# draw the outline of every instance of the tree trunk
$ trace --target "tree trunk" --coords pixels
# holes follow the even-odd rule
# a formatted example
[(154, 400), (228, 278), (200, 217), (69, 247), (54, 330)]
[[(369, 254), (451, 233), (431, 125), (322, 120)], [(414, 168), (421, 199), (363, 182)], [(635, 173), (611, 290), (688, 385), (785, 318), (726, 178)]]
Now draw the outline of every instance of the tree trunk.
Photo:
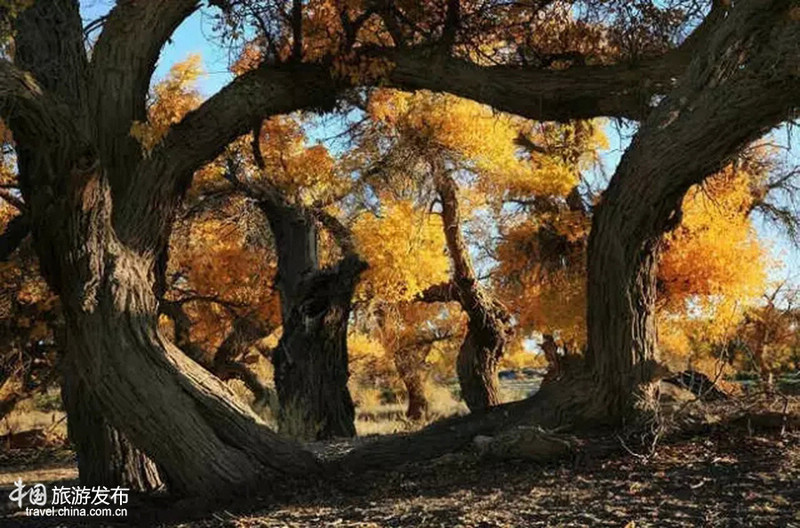
[(355, 435), (355, 410), (347, 385), (349, 374), (347, 348), (347, 330), (353, 292), (358, 277), (366, 265), (357, 257), (348, 256), (331, 268), (318, 271), (303, 279), (298, 290), (297, 302), (283, 324), (283, 335), (273, 355), (276, 388), (281, 406), (279, 421), (280, 431), (293, 437), (307, 439), (322, 439)]
[(134, 491), (146, 493), (160, 489), (163, 485), (156, 465), (140, 451), (133, 447), (123, 434), (108, 424), (97, 409), (92, 406), (88, 393), (81, 388), (80, 377), (74, 372), (67, 372), (69, 359), (65, 358), (63, 365), (65, 370), (61, 388), (62, 399), (67, 416), (68, 435), (76, 453), (81, 484), (85, 486), (120, 486), (127, 487)]
[(279, 344), (273, 355), (276, 389), (281, 407), (279, 418), (280, 431), (292, 437), (308, 440), (355, 436), (355, 410), (347, 385), (349, 375), (347, 345), (347, 330), (353, 292), (362, 267), (360, 260), (346, 258), (331, 269), (319, 270), (317, 221), (304, 208), (290, 204), (278, 196), (272, 195), (261, 201), (261, 208), (268, 218), (278, 254), (278, 269), (276, 284), (280, 295), (283, 331)]
[(462, 397), (471, 411), (481, 410), (500, 403), (498, 388), (497, 368), (510, 332), (510, 317), (502, 305), (494, 299), (479, 285), (474, 271), (466, 242), (461, 231), (461, 221), (457, 185), (451, 174), (444, 167), (433, 167), (437, 191), (441, 199), (443, 223), (448, 250), (453, 266), (453, 284), (457, 299), (469, 318), (467, 333), (457, 359), (457, 371)]
[(423, 380), (420, 373), (416, 373), (403, 377), (402, 379), (407, 391), (407, 404), (406, 417), (410, 420), (416, 421), (423, 420), (427, 417), (429, 410), (429, 405), (427, 397), (425, 393)]
[[(140, 254), (119, 242), (112, 227), (110, 191), (99, 161), (89, 148), (76, 157), (72, 143), (61, 140), (45, 160), (26, 150), (21, 157), (21, 172), (40, 182), (48, 182), (56, 188), (47, 200), (37, 195), (30, 199), (35, 245), (49, 283), (61, 298), (66, 326), (66, 352), (71, 359), (70, 378), (77, 374), (84, 398), (92, 402), (93, 411), (153, 460), (175, 494), (217, 496), (248, 488), (278, 475), (311, 473), (318, 469), (314, 456), (275, 434), (221, 382), (179, 350), (159, 332), (154, 254)], [(89, 442), (79, 439), (79, 451)], [(60, 167), (62, 176), (48, 169)]]
[(425, 391), (425, 361), (431, 346), (423, 344), (417, 347), (411, 346), (394, 352), (394, 363), (400, 377), (406, 389), (407, 395), (407, 406), (406, 417), (414, 421), (426, 419), (429, 408), (429, 403)]
[(260, 202), (260, 208), (267, 217), (275, 242), (278, 259), (278, 270), (275, 282), (280, 295), (282, 319), (288, 320), (292, 312), (301, 302), (300, 294), (304, 278), (319, 270), (318, 239), (318, 229), (315, 221), (301, 206), (294, 206), (275, 193)]
[(625, 236), (619, 222), (630, 222), (632, 218), (651, 217), (656, 206), (668, 210), (679, 206), (674, 198), (661, 200), (659, 205), (641, 200), (622, 200), (611, 202), (608, 193), (596, 212), (589, 241), (588, 299), (587, 320), (590, 345), (586, 355), (596, 374), (602, 388), (597, 395), (612, 415), (627, 412), (633, 405), (637, 387), (651, 379), (657, 358), (655, 313), (657, 248), (659, 239), (666, 226), (663, 222), (648, 226), (648, 232)]
[(756, 0), (727, 4), (728, 13), (711, 32), (675, 88), (649, 115), (624, 155), (594, 214), (588, 250), (588, 344), (587, 357), (599, 385), (597, 398), (604, 403), (609, 417), (618, 418), (630, 412), (639, 386), (651, 380), (658, 369), (655, 325), (656, 269), (659, 242), (664, 233), (680, 223), (680, 205), (687, 190), (723, 168), (742, 147), (764, 135), (772, 127), (789, 118), (800, 100), (797, 74), (799, 30), (796, 1)]
[(481, 321), (475, 322), (470, 318), (467, 333), (458, 354), (457, 361), (457, 372), (459, 380), (462, 398), (471, 411), (483, 409), (500, 403), (497, 372), (499, 361), (502, 356), (504, 339)]

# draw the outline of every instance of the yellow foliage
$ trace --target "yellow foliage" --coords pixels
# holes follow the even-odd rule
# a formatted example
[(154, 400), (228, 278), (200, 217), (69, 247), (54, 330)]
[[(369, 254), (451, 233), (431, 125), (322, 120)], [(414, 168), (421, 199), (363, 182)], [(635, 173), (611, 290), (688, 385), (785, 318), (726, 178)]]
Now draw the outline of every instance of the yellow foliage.
[(520, 154), (517, 139), (532, 128), (530, 123), (517, 117), (497, 112), (487, 106), (451, 95), (419, 91), (411, 93), (385, 89), (376, 91), (371, 97), (368, 110), (371, 118), (407, 138), (412, 138), (417, 147), (432, 155), (446, 154), (461, 167), (470, 169), (496, 187), (532, 194), (548, 194), (565, 195), (577, 184), (578, 174), (574, 167), (548, 156), (525, 157)]
[[(691, 358), (697, 343), (718, 343), (730, 338), (748, 307), (764, 290), (768, 264), (765, 250), (758, 238), (748, 215), (752, 200), (751, 186), (760, 177), (728, 168), (706, 182), (705, 186), (692, 188), (684, 199), (682, 221), (678, 228), (666, 236), (658, 270), (659, 291), (658, 310), (659, 347), (671, 359), (684, 362)], [(566, 212), (543, 214), (509, 228), (497, 250), (501, 280), (497, 281), (500, 294), (515, 314), (524, 333), (537, 332), (553, 334), (563, 343), (585, 344), (586, 279), (585, 274), (585, 240), (588, 235), (589, 218), (581, 212)], [(558, 257), (554, 262), (547, 249), (556, 234), (564, 238), (555, 245)]]
[(388, 201), (382, 205), (380, 217), (369, 214), (361, 216), (353, 225), (353, 233), (360, 253), (371, 266), (364, 274), (355, 295), (360, 299), (379, 299), (390, 302), (410, 300), (427, 288), (449, 279), (449, 263), (445, 251), (445, 244), (441, 218), (419, 210), (407, 201)]
[(166, 134), (170, 126), (178, 122), (189, 112), (195, 109), (201, 103), (201, 97), (195, 86), (196, 81), (203, 73), (201, 55), (192, 53), (187, 59), (173, 65), (166, 79), (156, 84), (153, 90), (153, 101), (148, 110), (148, 119), (146, 123), (136, 121), (132, 124), (131, 133), (142, 145), (143, 151), (150, 152)]
[(727, 169), (707, 182), (704, 187), (694, 186), (683, 201), (683, 216), (680, 226), (666, 237), (665, 249), (660, 262), (660, 277), (666, 292), (664, 297), (669, 309), (682, 308), (677, 306), (696, 296), (706, 297), (723, 295), (742, 300), (751, 299), (763, 292), (766, 276), (765, 252), (747, 214), (752, 200), (750, 189), (751, 176)]
[(298, 203), (310, 205), (317, 201), (321, 201), (331, 195), (337, 195), (349, 188), (349, 181), (342, 177), (337, 170), (335, 161), (324, 145), (308, 145), (306, 136), (300, 123), (294, 117), (277, 116), (265, 121), (262, 126), (260, 144), (264, 165), (261, 176), (279, 189), (286, 196)]

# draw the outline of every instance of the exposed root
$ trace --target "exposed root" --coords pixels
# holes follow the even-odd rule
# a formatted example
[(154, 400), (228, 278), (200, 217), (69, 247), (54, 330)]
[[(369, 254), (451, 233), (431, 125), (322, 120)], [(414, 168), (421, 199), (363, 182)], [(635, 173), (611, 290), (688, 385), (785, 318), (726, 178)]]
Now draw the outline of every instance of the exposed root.
[(548, 432), (539, 427), (533, 426), (529, 427), (520, 427), (504, 431), (495, 437), (478, 436), (472, 441), (480, 454), (489, 458), (508, 459), (522, 459), (540, 462), (561, 458), (572, 453), (577, 444), (574, 437)]

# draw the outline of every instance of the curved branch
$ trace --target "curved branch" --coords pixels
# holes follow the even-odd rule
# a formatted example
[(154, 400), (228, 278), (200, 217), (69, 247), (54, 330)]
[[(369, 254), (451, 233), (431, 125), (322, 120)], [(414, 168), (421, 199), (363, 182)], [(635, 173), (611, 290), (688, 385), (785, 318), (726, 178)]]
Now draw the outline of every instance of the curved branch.
[(187, 190), (195, 170), (218, 156), (231, 141), (251, 130), (257, 119), (304, 109), (328, 110), (333, 107), (339, 84), (333, 79), (327, 66), (315, 64), (296, 64), (272, 65), (264, 64), (256, 69), (241, 75), (174, 126), (146, 160), (140, 164), (136, 181), (130, 183), (126, 195), (127, 199), (115, 209), (115, 226), (121, 239), (139, 249), (150, 250), (160, 244), (167, 233), (174, 211), (174, 206)]
[(131, 177), (136, 164), (131, 162), (140, 158), (141, 146), (130, 134), (131, 122), (147, 120), (146, 97), (153, 72), (162, 47), (179, 25), (200, 6), (197, 0), (144, 1), (146, 2), (120, 1), (109, 14), (93, 51), (91, 66), (91, 108), (94, 115), (103, 118), (96, 121), (102, 126), (96, 132), (96, 140), (102, 161), (107, 170), (114, 193)]
[(605, 116), (640, 120), (648, 113), (650, 100), (653, 96), (667, 92), (689, 63), (683, 55), (672, 55), (635, 64), (580, 66), (561, 71), (525, 66), (482, 66), (452, 57), (433, 59), (429, 50), (389, 52), (396, 66), (389, 75), (389, 83), (401, 89), (424, 89), (447, 92), (489, 105), (499, 110), (538, 120), (553, 121), (564, 121)]
[(416, 301), (429, 303), (442, 302), (460, 302), (460, 298), (456, 284), (453, 282), (448, 281), (443, 283), (432, 285), (420, 293), (415, 298)]
[[(704, 20), (680, 46), (659, 57), (638, 62), (603, 65), (574, 66), (562, 71), (532, 66), (480, 66), (458, 58), (443, 56), (438, 48), (427, 48), (383, 50), (393, 61), (395, 66), (389, 77), (390, 84), (402, 89), (424, 89), (447, 92), (489, 105), (499, 110), (542, 121), (565, 121), (606, 116), (641, 120), (649, 113), (653, 97), (667, 93), (688, 66), (695, 51), (702, 49), (708, 37), (723, 19), (728, 7), (721, 2), (714, 6)], [(445, 36), (452, 30), (452, 23), (445, 27)]]
[(621, 396), (631, 394), (631, 386), (652, 378), (656, 353), (654, 325), (655, 269), (658, 241), (674, 221), (688, 189), (723, 168), (741, 149), (784, 121), (792, 119), (800, 105), (800, 28), (797, 0), (754, 0), (737, 3), (710, 36), (705, 47), (693, 60), (677, 87), (649, 116), (632, 141), (594, 212), (588, 250), (588, 329), (589, 345), (586, 357), (611, 397), (616, 411), (628, 404)]

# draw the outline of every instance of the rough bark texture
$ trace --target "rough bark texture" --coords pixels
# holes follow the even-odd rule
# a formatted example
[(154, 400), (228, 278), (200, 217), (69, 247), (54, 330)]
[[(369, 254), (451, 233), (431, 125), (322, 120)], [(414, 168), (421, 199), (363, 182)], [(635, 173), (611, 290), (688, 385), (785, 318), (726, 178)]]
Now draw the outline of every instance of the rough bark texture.
[(64, 359), (64, 374), (61, 387), (62, 401), (68, 417), (68, 436), (76, 452), (80, 479), (83, 485), (90, 486), (110, 485), (127, 487), (136, 492), (150, 492), (160, 489), (163, 485), (156, 465), (136, 448), (116, 429), (111, 426), (102, 418), (102, 414), (92, 404), (90, 393), (81, 387), (80, 377), (69, 370), (70, 359)]
[[(111, 192), (108, 171), (92, 138), (104, 134), (106, 119), (86, 103), (97, 82), (88, 76), (77, 1), (38, 1), (19, 19), (17, 62), (35, 75), (39, 83), (4, 62), (0, 77), (0, 107), (18, 143), (22, 192), (30, 211), (35, 245), (46, 278), (62, 300), (67, 333), (66, 348), (91, 404), (107, 424), (119, 431), (156, 463), (173, 492), (180, 494), (220, 495), (281, 475), (314, 472), (318, 466), (311, 455), (271, 432), (252, 412), (239, 404), (226, 386), (188, 358), (158, 332), (157, 299), (154, 293), (156, 257), (168, 233), (182, 189), (198, 164), (217, 155), (232, 138), (245, 132), (255, 116), (293, 108), (305, 97), (285, 88), (300, 79), (292, 73), (277, 78), (257, 72), (217, 95), (188, 117), (179, 133), (173, 130), (153, 155), (136, 166), (137, 185), (129, 188), (112, 223)], [(250, 89), (277, 81), (281, 87), (267, 103)], [(199, 142), (200, 153), (180, 142), (189, 128), (197, 132), (189, 143)], [(136, 3), (125, 5), (147, 9), (166, 3)], [(131, 65), (123, 63), (114, 66), (123, 69)], [(249, 118), (243, 121), (243, 104)]]
[(301, 291), (303, 280), (319, 270), (318, 233), (316, 222), (302, 207), (294, 206), (276, 196), (274, 198), (260, 201), (261, 209), (267, 217), (275, 242), (278, 258), (278, 270), (275, 283), (280, 295), (282, 318), (287, 321), (295, 307), (301, 303)]
[(247, 316), (236, 317), (231, 330), (209, 360), (207, 352), (191, 340), (191, 331), (192, 321), (183, 308), (183, 303), (176, 301), (160, 300), (160, 312), (173, 320), (173, 341), (179, 349), (223, 381), (233, 379), (241, 380), (254, 396), (253, 408), (259, 411), (267, 406), (271, 407), (275, 399), (275, 392), (268, 386), (240, 360), (256, 342), (270, 333), (257, 321)]
[(800, 27), (797, 2), (763, 0), (737, 3), (707, 40), (678, 83), (678, 87), (651, 114), (628, 148), (594, 215), (589, 244), (588, 322), (589, 342), (587, 357), (602, 388), (597, 397), (605, 400), (611, 416), (624, 414), (631, 406), (636, 387), (651, 378), (657, 357), (654, 311), (657, 250), (661, 236), (680, 221), (680, 203), (687, 190), (721, 168), (741, 148), (791, 116), (791, 112), (800, 102)]
[(358, 277), (365, 267), (364, 263), (355, 255), (348, 255), (335, 266), (317, 271), (305, 277), (299, 285), (297, 299), (283, 324), (283, 335), (273, 355), (276, 388), (281, 406), (279, 421), (281, 431), (294, 437), (309, 439), (318, 439), (355, 435), (355, 410), (347, 385), (349, 376), (347, 346), (347, 329), (353, 293)]
[(503, 306), (489, 295), (479, 284), (473, 269), (467, 244), (462, 235), (457, 185), (452, 176), (444, 170), (438, 170), (435, 175), (436, 186), (442, 205), (442, 215), (446, 241), (453, 268), (452, 287), (461, 306), (469, 318), (466, 335), (457, 359), (457, 371), (462, 397), (471, 411), (481, 410), (499, 403), (497, 368), (510, 332), (510, 318)]
[(228, 178), (249, 196), (257, 200), (270, 225), (278, 255), (278, 269), (276, 285), (280, 295), (282, 319), (282, 336), (272, 355), (276, 391), (280, 407), (278, 421), (281, 432), (298, 439), (315, 440), (355, 436), (355, 409), (347, 384), (349, 373), (347, 346), (347, 331), (354, 289), (359, 276), (366, 266), (351, 246), (346, 228), (330, 217), (326, 226), (343, 247), (344, 256), (337, 265), (320, 270), (318, 251), (318, 225), (321, 213), (290, 202), (276, 188), (245, 183), (231, 173)]
[[(309, 473), (319, 468), (311, 455), (272, 433), (248, 410), (239, 405), (222, 383), (186, 357), (158, 332), (154, 270), (178, 204), (195, 168), (217, 156), (232, 139), (247, 132), (258, 118), (303, 108), (330, 107), (338, 88), (325, 65), (261, 66), (240, 77), (175, 126), (146, 160), (109, 159), (116, 147), (98, 147), (96, 139), (110, 132), (94, 102), (103, 85), (89, 68), (82, 41), (78, 3), (74, 0), (37, 0), (18, 23), (16, 64), (32, 73), (36, 80), (0, 60), (0, 114), (12, 129), (18, 147), (21, 187), (43, 273), (62, 300), (67, 328), (67, 350), (98, 414), (156, 462), (173, 492), (219, 496), (286, 473)], [(687, 189), (719, 169), (740, 147), (789, 117), (800, 102), (800, 6), (796, 0), (753, 0), (737, 2), (702, 42), (676, 89), (650, 114), (623, 159), (595, 215), (589, 247), (589, 370), (544, 387), (530, 400), (443, 422), (415, 435), (373, 443), (343, 459), (355, 469), (433, 457), (467, 444), (475, 436), (519, 420), (551, 426), (624, 414), (638, 383), (649, 380), (655, 355), (651, 304), (657, 238), (675, 222), (677, 208)], [(318, 276), (318, 282), (308, 281), (308, 301), (291, 315), (289, 324), (315, 324), (322, 313), (311, 291), (334, 284), (330, 276)], [(173, 2), (125, 2), (126, 9), (169, 9), (160, 13), (186, 16)], [(123, 190), (115, 182), (127, 180), (107, 172), (130, 161), (136, 181)], [(122, 53), (106, 71), (130, 68), (128, 55)], [(589, 117), (586, 110), (569, 115), (562, 104), (553, 118)], [(164, 42), (153, 42), (143, 64), (149, 65)], [(475, 280), (455, 284), (474, 296)], [(566, 83), (551, 86), (551, 93), (571, 91)], [(113, 224), (110, 181), (114, 184), (115, 202)], [(142, 89), (120, 83), (118, 90)], [(150, 38), (166, 38), (166, 30)], [(472, 83), (473, 96), (482, 96)], [(176, 26), (174, 18), (162, 27)]]

